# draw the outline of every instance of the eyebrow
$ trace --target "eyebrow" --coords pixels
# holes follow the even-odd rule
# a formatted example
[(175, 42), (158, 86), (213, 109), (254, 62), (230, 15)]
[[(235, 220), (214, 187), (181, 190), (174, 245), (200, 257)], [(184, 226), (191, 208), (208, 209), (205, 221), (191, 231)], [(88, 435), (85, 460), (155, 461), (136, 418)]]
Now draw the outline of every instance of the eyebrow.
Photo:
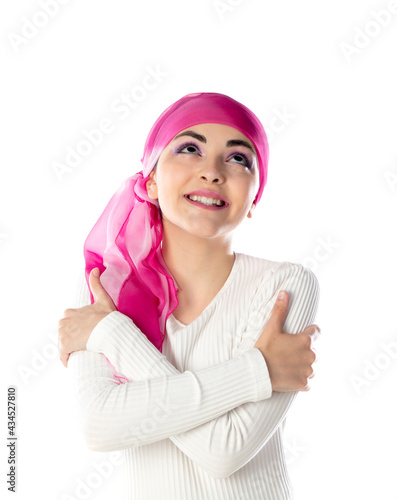
[[(247, 141), (238, 139), (234, 139), (226, 142), (226, 146), (228, 147), (237, 146), (243, 146), (251, 150), (254, 155), (256, 155), (256, 153), (254, 149)], [(206, 137), (202, 135), (190, 130), (177, 134), (173, 140), (174, 141), (180, 137), (185, 136), (190, 136), (200, 141), (200, 142), (207, 143)]]

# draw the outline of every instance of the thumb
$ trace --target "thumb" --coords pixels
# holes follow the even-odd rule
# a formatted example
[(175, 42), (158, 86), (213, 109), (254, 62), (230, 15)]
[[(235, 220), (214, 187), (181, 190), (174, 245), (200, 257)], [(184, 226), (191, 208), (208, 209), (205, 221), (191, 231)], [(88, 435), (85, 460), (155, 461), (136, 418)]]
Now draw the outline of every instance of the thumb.
[(102, 284), (100, 280), (100, 273), (98, 268), (95, 268), (91, 270), (89, 277), (91, 290), (93, 294), (95, 301), (96, 302), (101, 299), (105, 297), (106, 297), (107, 299), (108, 295)]
[(270, 325), (278, 331), (282, 332), (284, 323), (287, 315), (287, 311), (289, 302), (289, 298), (288, 294), (285, 290), (281, 290), (278, 295), (269, 319), (268, 322)]

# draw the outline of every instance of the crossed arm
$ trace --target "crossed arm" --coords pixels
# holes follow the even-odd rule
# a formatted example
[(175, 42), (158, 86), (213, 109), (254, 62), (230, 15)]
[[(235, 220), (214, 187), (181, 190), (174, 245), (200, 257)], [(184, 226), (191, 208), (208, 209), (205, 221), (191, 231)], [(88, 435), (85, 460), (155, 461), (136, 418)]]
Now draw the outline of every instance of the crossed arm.
[[(78, 404), (83, 419), (85, 438), (90, 449), (97, 451), (110, 451), (143, 445), (168, 438), (198, 465), (215, 477), (226, 477), (238, 470), (254, 457), (266, 443), (281, 423), (298, 392), (277, 393), (272, 391), (266, 363), (260, 351), (253, 346), (260, 335), (269, 317), (279, 290), (284, 289), (289, 293), (290, 307), (283, 330), (290, 333), (298, 333), (314, 322), (319, 298), (318, 282), (314, 274), (299, 264), (287, 263), (271, 276), (263, 280), (251, 305), (247, 327), (242, 333), (233, 359), (215, 366), (193, 372), (187, 371), (180, 373), (134, 324), (131, 319), (115, 310), (98, 323), (87, 342), (87, 351), (78, 351), (70, 354), (69, 365), (73, 370)], [(77, 299), (77, 308), (90, 303), (88, 288), (83, 277)], [(123, 384), (115, 377), (113, 367), (131, 381)]]

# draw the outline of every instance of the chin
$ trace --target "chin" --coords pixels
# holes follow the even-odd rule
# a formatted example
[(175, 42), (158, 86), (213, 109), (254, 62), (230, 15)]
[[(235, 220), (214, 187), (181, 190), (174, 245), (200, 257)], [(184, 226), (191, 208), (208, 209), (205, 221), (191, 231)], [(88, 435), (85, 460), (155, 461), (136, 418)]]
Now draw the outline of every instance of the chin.
[(216, 238), (224, 236), (232, 231), (225, 228), (220, 228), (219, 226), (213, 227), (205, 227), (204, 228), (202, 224), (200, 227), (193, 227), (188, 229), (186, 228), (187, 232), (193, 236), (200, 238), (207, 239)]

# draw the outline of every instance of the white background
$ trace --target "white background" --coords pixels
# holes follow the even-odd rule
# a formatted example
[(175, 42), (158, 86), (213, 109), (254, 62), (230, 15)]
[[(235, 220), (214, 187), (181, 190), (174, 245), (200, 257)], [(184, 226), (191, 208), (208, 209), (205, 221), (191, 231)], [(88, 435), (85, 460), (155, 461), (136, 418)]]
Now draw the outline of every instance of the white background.
[[(57, 358), (55, 337), (64, 309), (73, 306), (76, 281), (83, 266), (83, 242), (108, 201), (125, 178), (140, 170), (144, 141), (157, 116), (174, 101), (191, 92), (223, 92), (248, 106), (261, 120), (269, 136), (270, 150), (268, 182), (253, 219), (245, 221), (235, 238), (235, 250), (278, 261), (300, 262), (314, 271), (320, 283), (320, 302), (316, 323), (322, 328), (320, 355), (311, 391), (299, 395), (286, 420), (286, 452), (296, 500), (373, 499), (395, 500), (396, 442), (397, 321), (396, 316), (397, 97), (396, 51), (397, 43), (397, 4), (384, 1), (302, 1), (264, 2), (259, 0), (191, 1), (63, 1), (56, 13), (53, 0), (23, 0), (1, 4), (1, 131), (0, 234), (2, 347), (1, 496), (6, 490), (6, 388), (12, 384), (18, 389), (18, 498), (62, 499), (83, 497), (77, 490), (78, 484), (90, 482), (96, 464), (106, 461), (112, 471), (85, 498), (99, 499), (118, 498), (121, 468), (109, 454), (89, 452), (71, 409), (71, 376)], [(97, 128), (102, 119), (110, 119), (114, 126), (81, 162), (59, 178), (53, 166), (55, 162), (64, 163), (68, 152), (85, 139), (83, 131)], [(112, 106), (125, 94), (135, 95), (136, 107), (123, 117)], [(162, 75), (152, 89), (138, 93), (150, 70)], [(53, 14), (43, 18), (46, 4)]]

